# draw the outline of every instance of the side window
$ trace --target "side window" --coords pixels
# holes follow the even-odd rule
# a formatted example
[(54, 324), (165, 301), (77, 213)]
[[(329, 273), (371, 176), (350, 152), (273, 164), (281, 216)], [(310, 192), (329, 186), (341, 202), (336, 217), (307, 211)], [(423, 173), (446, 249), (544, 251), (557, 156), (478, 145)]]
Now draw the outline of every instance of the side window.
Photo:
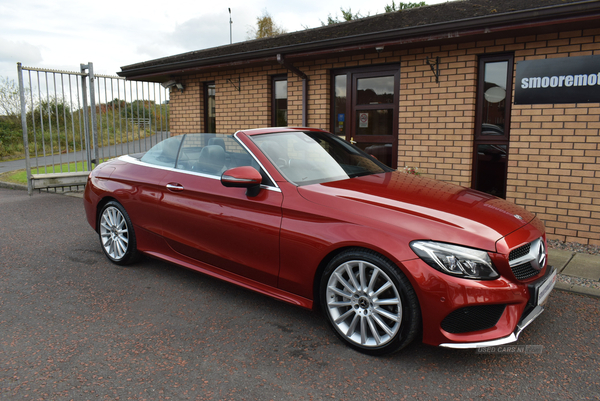
[(264, 185), (275, 186), (250, 153), (231, 135), (207, 133), (202, 134), (187, 134), (181, 146), (176, 168), (183, 170), (201, 174), (216, 176), (220, 177), (222, 173), (231, 168), (243, 166), (251, 166), (261, 173)]
[(142, 156), (141, 161), (147, 163), (164, 167), (174, 168), (176, 163), (179, 149), (182, 141), (185, 135), (181, 136), (177, 136), (169, 138), (157, 144)]

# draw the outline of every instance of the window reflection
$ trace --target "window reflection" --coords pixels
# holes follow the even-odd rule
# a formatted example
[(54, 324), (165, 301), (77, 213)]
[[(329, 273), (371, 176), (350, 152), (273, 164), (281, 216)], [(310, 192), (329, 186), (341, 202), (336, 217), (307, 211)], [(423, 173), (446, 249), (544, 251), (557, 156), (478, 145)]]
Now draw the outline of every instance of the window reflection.
[(392, 166), (392, 155), (393, 143), (370, 143), (362, 142), (355, 145), (379, 161), (390, 167)]
[(388, 104), (393, 103), (394, 97), (394, 76), (383, 76), (385, 77), (363, 78), (357, 79), (357, 105), (380, 104)]
[(507, 145), (482, 144), (477, 146), (476, 167), (479, 172), (476, 185), (476, 189), (489, 194), (503, 198), (506, 197), (505, 185), (506, 181), (507, 165)]
[(393, 110), (387, 109), (380, 110), (356, 110), (356, 135), (393, 135)]
[(506, 89), (508, 70), (508, 61), (502, 61), (500, 62), (489, 62), (485, 64), (484, 79), (484, 92), (481, 134), (485, 136), (504, 135), (505, 127)]
[(345, 135), (346, 129), (345, 130), (346, 116), (347, 78), (346, 74), (335, 76), (335, 109), (334, 120), (335, 118), (334, 126), (335, 134), (340, 135)]
[(206, 117), (206, 132), (211, 133), (216, 133), (216, 104), (215, 100), (216, 90), (214, 83), (208, 83), (206, 86), (206, 100), (207, 102), (205, 119)]
[(275, 117), (274, 126), (288, 126), (287, 93), (287, 79), (277, 79), (273, 81), (274, 91), (274, 101)]

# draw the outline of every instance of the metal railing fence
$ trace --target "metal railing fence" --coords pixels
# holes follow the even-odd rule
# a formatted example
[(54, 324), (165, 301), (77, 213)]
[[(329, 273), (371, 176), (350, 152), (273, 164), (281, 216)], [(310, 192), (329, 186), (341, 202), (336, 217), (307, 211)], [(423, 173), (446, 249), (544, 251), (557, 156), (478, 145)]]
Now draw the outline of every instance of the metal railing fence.
[(97, 164), (104, 160), (125, 154), (143, 152), (169, 136), (169, 91), (156, 83), (131, 81), (115, 76), (93, 74), (93, 63), (81, 64), (80, 72), (54, 70), (21, 66), (18, 62), (18, 74), (21, 103), (21, 119), (30, 194), (32, 170), (40, 174), (90, 171)]

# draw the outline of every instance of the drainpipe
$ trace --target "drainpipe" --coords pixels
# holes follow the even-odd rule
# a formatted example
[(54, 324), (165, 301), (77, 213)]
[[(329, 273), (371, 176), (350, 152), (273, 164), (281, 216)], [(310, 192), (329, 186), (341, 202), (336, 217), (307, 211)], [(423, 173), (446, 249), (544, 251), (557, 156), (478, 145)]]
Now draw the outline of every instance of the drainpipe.
[(301, 71), (285, 60), (283, 54), (277, 54), (277, 59), (278, 63), (286, 68), (294, 74), (298, 76), (302, 79), (302, 126), (306, 127), (308, 123), (307, 121), (308, 101), (308, 77)]

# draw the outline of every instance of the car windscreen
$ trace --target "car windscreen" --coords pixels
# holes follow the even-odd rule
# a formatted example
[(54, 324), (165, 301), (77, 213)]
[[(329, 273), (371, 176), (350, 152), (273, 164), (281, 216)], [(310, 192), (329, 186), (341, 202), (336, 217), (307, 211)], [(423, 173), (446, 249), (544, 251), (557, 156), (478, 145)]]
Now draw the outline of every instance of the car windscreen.
[(391, 169), (358, 148), (333, 135), (323, 132), (299, 131), (255, 135), (251, 137), (255, 143), (284, 177), (289, 181), (297, 185), (304, 185), (342, 180), (355, 177), (392, 171)]

